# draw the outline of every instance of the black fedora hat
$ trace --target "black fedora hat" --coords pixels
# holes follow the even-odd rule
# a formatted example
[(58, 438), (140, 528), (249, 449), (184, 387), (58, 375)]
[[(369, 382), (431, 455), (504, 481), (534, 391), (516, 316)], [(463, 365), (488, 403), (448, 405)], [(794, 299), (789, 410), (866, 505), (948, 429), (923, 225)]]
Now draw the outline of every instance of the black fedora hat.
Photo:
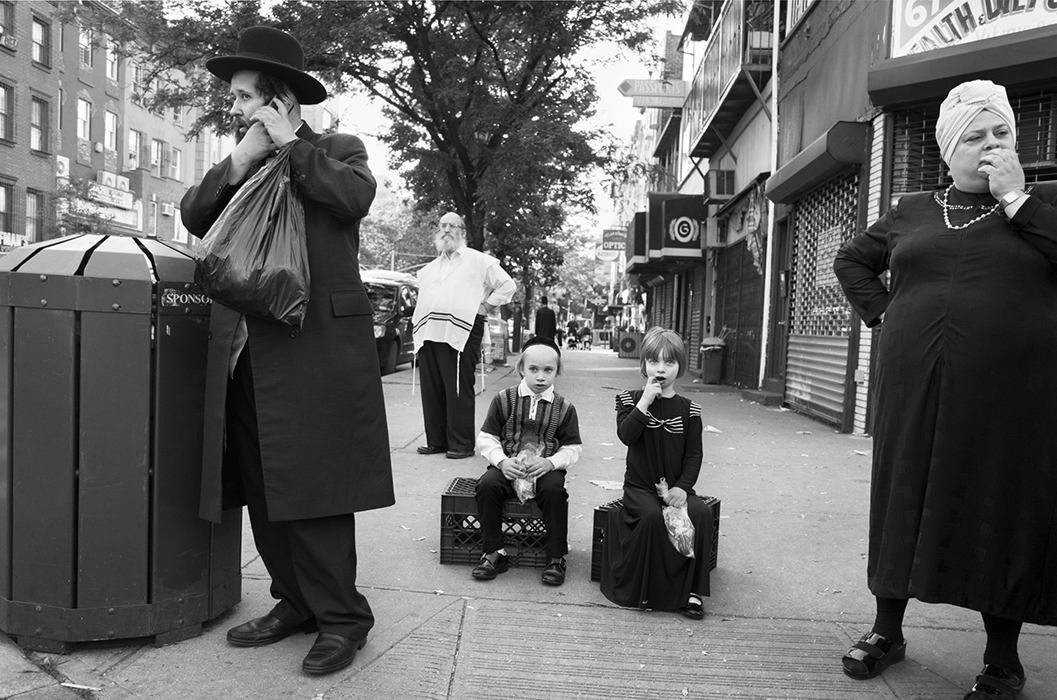
[(327, 98), (327, 90), (317, 79), (304, 72), (304, 53), (301, 44), (291, 35), (278, 29), (265, 26), (256, 26), (245, 29), (240, 35), (236, 54), (232, 56), (222, 56), (209, 59), (206, 63), (207, 69), (216, 76), (229, 83), (236, 72), (243, 70), (258, 71), (282, 80), (288, 84), (300, 103), (304, 105), (318, 104)]

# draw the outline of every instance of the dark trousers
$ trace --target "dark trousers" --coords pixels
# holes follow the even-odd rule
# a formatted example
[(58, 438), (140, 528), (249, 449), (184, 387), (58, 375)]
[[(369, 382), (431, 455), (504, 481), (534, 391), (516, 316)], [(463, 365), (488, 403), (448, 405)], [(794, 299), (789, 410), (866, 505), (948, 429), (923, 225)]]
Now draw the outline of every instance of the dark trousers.
[(424, 424), (427, 444), (436, 447), (446, 447), (449, 451), (473, 452), (475, 448), (475, 399), (474, 388), (476, 367), (480, 359), (485, 316), (478, 315), (465, 346), (461, 354), (446, 343), (426, 341), (418, 353), (418, 360)]
[(278, 602), (271, 612), (279, 620), (292, 624), (314, 619), (320, 630), (355, 639), (364, 639), (373, 626), (374, 618), (368, 602), (355, 586), (357, 563), (354, 514), (346, 514), (305, 520), (271, 521), (268, 516), (263, 469), (261, 459), (250, 353), (248, 344), (242, 353), (227, 392), (227, 449), (232, 450), (240, 469), (255, 546), (271, 578), (270, 593)]
[[(568, 493), (565, 487), (565, 470), (554, 470), (537, 478), (535, 499), (542, 512), (542, 517), (547, 533), (546, 554), (552, 558), (565, 556), (568, 552)], [(475, 497), (481, 530), (483, 551), (488, 554), (503, 547), (502, 522), (503, 501), (517, 496), (512, 482), (505, 477), (500, 469), (491, 466), (478, 481), (475, 490)]]

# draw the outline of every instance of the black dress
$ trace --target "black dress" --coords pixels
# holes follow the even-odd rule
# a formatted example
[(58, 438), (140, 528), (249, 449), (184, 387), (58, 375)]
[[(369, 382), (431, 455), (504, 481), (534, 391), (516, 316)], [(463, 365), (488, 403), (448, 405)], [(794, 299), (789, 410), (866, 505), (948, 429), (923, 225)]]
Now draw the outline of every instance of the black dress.
[[(843, 245), (833, 267), (852, 305), (869, 327), (883, 320), (878, 341), (868, 572), (868, 584), (874, 595), (952, 604), (1013, 620), (1057, 626), (1057, 218), (1055, 185), (1039, 185), (1010, 222), (997, 211), (962, 230), (948, 230), (941, 207), (932, 194), (908, 196), (864, 234)], [(975, 208), (949, 211), (954, 226), (971, 221), (996, 203), (992, 196), (963, 193), (951, 188), (949, 204)], [(888, 289), (876, 276), (887, 269), (891, 274)]]
[[(635, 407), (643, 391), (619, 393), (616, 398), (618, 437), (628, 448), (624, 488), (623, 508), (612, 508), (607, 515), (607, 528), (602, 555), (601, 591), (611, 601), (622, 606), (674, 611), (685, 607), (691, 592), (705, 597), (711, 592), (709, 586), (713, 522), (710, 510), (694, 492), (702, 461), (702, 425), (699, 406), (681, 396), (655, 399), (645, 415)], [(656, 485), (663, 476), (670, 488), (678, 486), (687, 492), (688, 513), (694, 526), (694, 558), (689, 558), (680, 554), (669, 540), (662, 514), (663, 503), (656, 493)]]

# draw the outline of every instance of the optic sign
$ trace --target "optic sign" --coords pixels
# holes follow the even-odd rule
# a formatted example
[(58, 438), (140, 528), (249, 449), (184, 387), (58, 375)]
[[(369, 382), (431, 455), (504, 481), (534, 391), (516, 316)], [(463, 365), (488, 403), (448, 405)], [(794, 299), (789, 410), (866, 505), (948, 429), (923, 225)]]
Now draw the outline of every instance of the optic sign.
[(607, 229), (603, 231), (602, 246), (602, 250), (624, 252), (627, 234), (626, 229)]
[(672, 219), (669, 223), (668, 230), (668, 234), (671, 239), (677, 242), (684, 244), (699, 240), (700, 234), (700, 222), (693, 218), (684, 216)]
[(1046, 26), (1057, 24), (1057, 0), (894, 0), (892, 7), (892, 58)]

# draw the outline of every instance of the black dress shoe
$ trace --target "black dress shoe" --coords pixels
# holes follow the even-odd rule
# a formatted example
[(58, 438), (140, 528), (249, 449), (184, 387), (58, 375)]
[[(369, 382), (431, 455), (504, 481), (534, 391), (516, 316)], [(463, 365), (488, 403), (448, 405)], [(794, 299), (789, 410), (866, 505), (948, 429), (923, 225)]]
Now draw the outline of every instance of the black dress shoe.
[(474, 456), (474, 451), (456, 451), (450, 450), (446, 452), (447, 459), (463, 459), (468, 458)]
[(564, 557), (551, 558), (541, 575), (541, 579), (544, 584), (555, 586), (559, 586), (564, 583), (566, 572), (566, 562)]
[(358, 650), (363, 648), (366, 639), (355, 640), (331, 633), (320, 632), (315, 642), (303, 662), (302, 668), (305, 673), (311, 675), (321, 675), (331, 673), (346, 667), (352, 663)]
[(506, 556), (498, 552), (494, 552), (488, 555), (483, 555), (481, 559), (481, 563), (472, 570), (472, 577), (477, 580), (490, 580), (495, 579), (497, 575), (508, 570), (509, 566)]
[(299, 631), (307, 633), (316, 630), (315, 622), (310, 620), (295, 624), (288, 624), (269, 614), (230, 629), (227, 634), (227, 639), (230, 644), (237, 646), (248, 647), (268, 645), (279, 641)]
[(427, 445), (418, 446), (417, 450), (418, 454), (427, 455), (435, 454), (445, 452), (447, 448), (442, 446)]

